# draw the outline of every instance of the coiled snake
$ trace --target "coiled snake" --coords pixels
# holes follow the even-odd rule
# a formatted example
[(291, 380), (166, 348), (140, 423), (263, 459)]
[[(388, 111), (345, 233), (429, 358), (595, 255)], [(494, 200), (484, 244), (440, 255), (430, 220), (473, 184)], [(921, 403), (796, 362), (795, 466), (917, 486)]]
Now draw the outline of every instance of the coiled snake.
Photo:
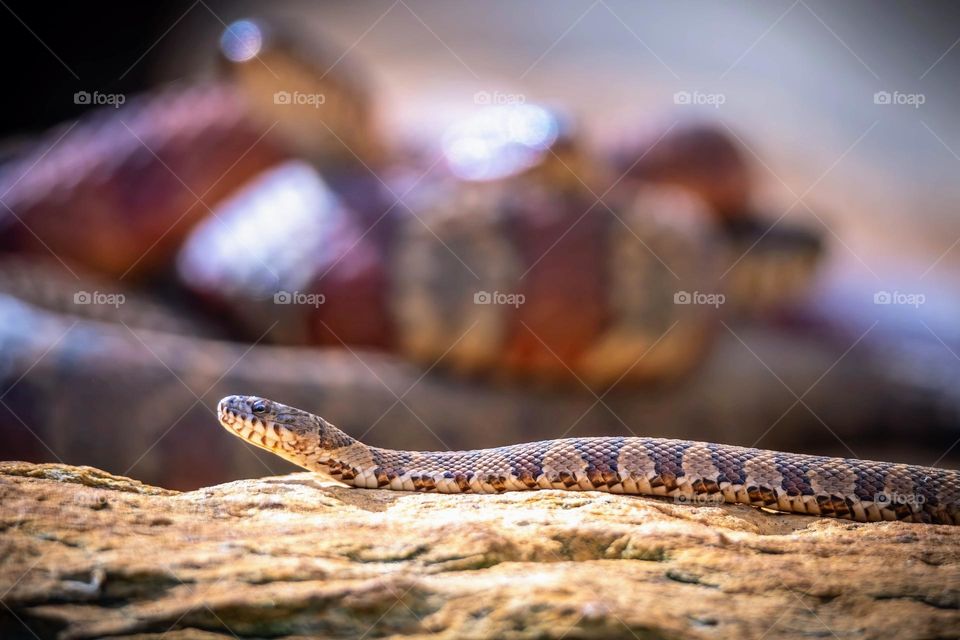
[(709, 443), (641, 437), (565, 438), (470, 451), (420, 452), (384, 449), (364, 445), (317, 415), (254, 396), (229, 396), (219, 402), (219, 421), (229, 431), (300, 466), (355, 487), (450, 493), (489, 493), (543, 489), (591, 490), (667, 497), (695, 504), (726, 502), (752, 505), (785, 512), (834, 517), (866, 522), (886, 520), (960, 525), (960, 472), (920, 466), (786, 453)]

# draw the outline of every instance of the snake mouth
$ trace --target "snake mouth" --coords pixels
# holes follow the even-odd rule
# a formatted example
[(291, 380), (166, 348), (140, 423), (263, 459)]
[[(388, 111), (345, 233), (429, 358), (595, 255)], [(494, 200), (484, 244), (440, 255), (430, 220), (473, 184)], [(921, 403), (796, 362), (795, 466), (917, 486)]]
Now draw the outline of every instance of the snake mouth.
[(268, 416), (255, 414), (251, 408), (251, 398), (240, 396), (230, 396), (220, 401), (218, 408), (218, 417), (221, 424), (224, 428), (254, 445), (272, 452), (281, 450), (284, 442), (290, 443), (295, 439), (293, 433), (287, 428), (279, 424)]

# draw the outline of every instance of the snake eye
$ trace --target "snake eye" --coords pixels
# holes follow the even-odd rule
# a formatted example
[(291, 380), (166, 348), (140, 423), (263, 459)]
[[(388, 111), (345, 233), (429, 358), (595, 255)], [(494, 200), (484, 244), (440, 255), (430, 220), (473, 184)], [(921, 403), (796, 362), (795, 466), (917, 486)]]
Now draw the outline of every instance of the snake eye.
[(259, 400), (252, 403), (251, 408), (254, 414), (261, 414), (265, 413), (267, 409), (265, 403)]

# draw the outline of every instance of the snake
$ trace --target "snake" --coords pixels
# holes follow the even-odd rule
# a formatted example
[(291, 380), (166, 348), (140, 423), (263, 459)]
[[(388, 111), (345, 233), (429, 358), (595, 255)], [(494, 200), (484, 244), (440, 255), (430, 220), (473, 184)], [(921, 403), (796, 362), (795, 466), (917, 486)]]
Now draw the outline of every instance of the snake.
[(690, 504), (735, 503), (765, 508), (773, 511), (845, 519), (861, 522), (898, 521), (933, 524), (960, 525), (960, 471), (913, 465), (789, 453), (713, 443), (646, 437), (572, 437), (466, 451), (405, 451), (368, 446), (313, 413), (260, 397), (234, 395), (223, 398), (218, 405), (219, 422), (228, 432), (304, 468), (352, 487), (401, 491), (486, 494), (541, 489), (578, 490), (664, 497)]

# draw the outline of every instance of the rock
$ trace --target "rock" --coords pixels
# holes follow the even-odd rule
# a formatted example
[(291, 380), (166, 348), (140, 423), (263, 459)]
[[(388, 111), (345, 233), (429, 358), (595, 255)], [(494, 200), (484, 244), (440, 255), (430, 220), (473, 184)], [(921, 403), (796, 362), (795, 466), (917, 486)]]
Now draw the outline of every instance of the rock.
[(352, 489), (327, 483), (309, 473), (239, 481), (183, 493), (156, 488), (90, 468), (8, 462), (0, 466), (0, 637), (125, 638), (321, 637), (514, 638), (758, 638), (765, 637), (948, 638), (960, 631), (960, 528), (899, 523), (866, 524), (767, 513), (745, 506), (677, 504), (659, 499), (557, 491), (452, 496)]

